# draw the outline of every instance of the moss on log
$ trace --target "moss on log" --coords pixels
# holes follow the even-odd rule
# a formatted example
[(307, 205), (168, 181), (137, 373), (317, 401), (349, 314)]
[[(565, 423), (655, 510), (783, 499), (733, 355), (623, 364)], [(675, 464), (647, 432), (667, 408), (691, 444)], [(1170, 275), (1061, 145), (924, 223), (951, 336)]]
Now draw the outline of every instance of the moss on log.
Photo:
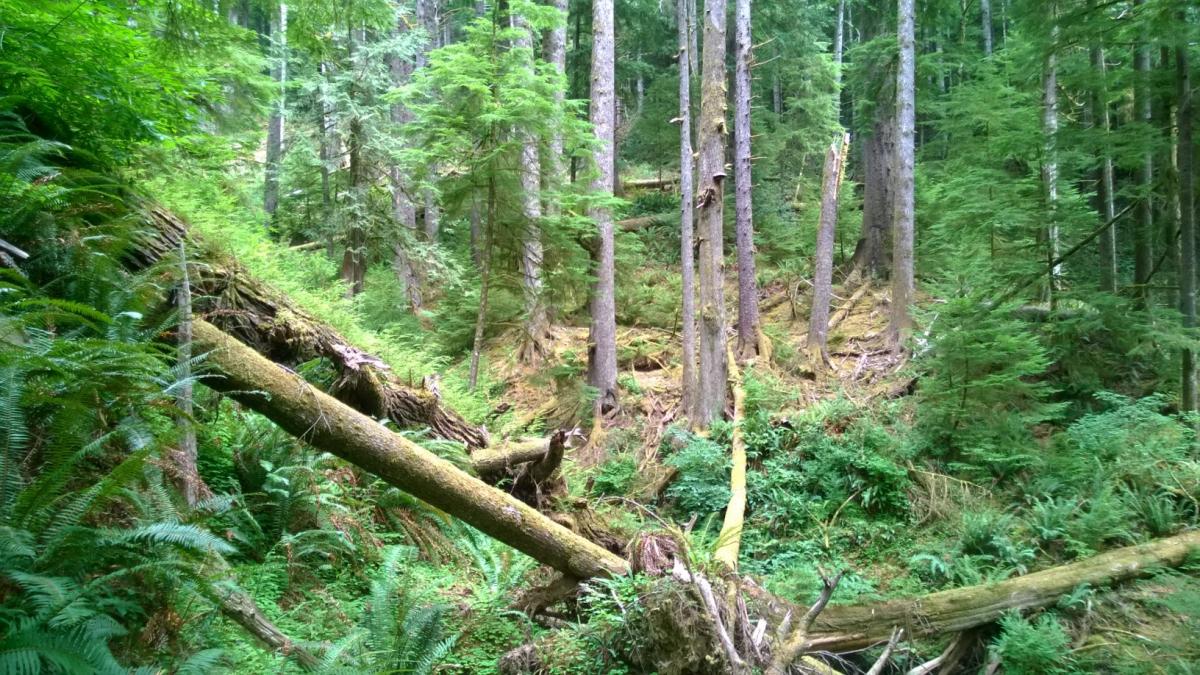
[[(389, 419), (401, 428), (428, 427), (436, 436), (463, 443), (472, 448), (485, 448), (489, 442), (485, 428), (471, 424), (442, 403), (436, 391), (409, 387), (379, 358), (354, 346), (342, 334), (293, 303), (287, 296), (256, 279), (240, 264), (216, 253), (192, 236), (192, 250), (202, 257), (203, 264), (196, 265), (192, 280), (195, 312), (272, 360), (292, 367), (318, 357), (330, 361), (339, 373), (331, 393), (344, 403), (372, 417)], [(179, 243), (189, 237), (188, 223), (161, 207), (145, 210), (146, 225), (129, 256), (130, 267), (146, 269), (177, 254)]]
[(496, 539), (565, 574), (580, 579), (628, 572), (628, 562), (556, 523), (528, 505), (484, 483), (350, 407), (315, 388), (294, 373), (269, 360), (205, 320), (197, 320), (193, 329), (196, 348), (209, 353), (208, 361), (218, 373), (204, 380), (208, 386), (226, 393), (272, 420), (287, 432), (321, 449), (351, 462), (391, 484), (472, 525)]
[[(922, 596), (871, 604), (828, 607), (820, 614), (809, 633), (810, 649), (837, 652), (851, 651), (887, 641), (894, 628), (901, 627), (910, 638), (953, 634), (995, 621), (1008, 611), (1028, 611), (1049, 606), (1081, 585), (1103, 587), (1150, 575), (1156, 570), (1179, 566), (1194, 552), (1200, 550), (1200, 531), (1193, 531), (1139, 545), (1117, 549), (1083, 560), (991, 584), (953, 589)], [(797, 616), (804, 611), (772, 598), (762, 590), (752, 592), (760, 602), (759, 609), (777, 623), (789, 609)]]

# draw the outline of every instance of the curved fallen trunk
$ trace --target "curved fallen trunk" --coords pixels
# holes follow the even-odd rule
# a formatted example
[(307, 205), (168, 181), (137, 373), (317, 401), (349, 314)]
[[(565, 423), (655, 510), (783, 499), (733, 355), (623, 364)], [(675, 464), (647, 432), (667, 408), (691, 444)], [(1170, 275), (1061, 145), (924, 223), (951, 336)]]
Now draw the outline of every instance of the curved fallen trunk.
[[(195, 265), (192, 283), (195, 312), (275, 362), (295, 367), (317, 357), (329, 360), (339, 372), (332, 393), (343, 402), (366, 415), (391, 421), (401, 428), (427, 427), (438, 437), (463, 443), (470, 448), (484, 448), (490, 442), (485, 428), (471, 424), (443, 404), (435, 387), (416, 389), (406, 385), (381, 359), (356, 347), (334, 329), (294, 304), (287, 296), (256, 279), (241, 264), (214, 253), (201, 244), (191, 248), (201, 256), (203, 264)], [(130, 267), (146, 269), (177, 253), (180, 242), (189, 237), (189, 226), (177, 216), (159, 207), (145, 210), (147, 229), (142, 232), (130, 254)]]
[(205, 380), (206, 385), (223, 392), (275, 422), (282, 429), (324, 451), (351, 462), (396, 487), (468, 523), (492, 537), (567, 575), (580, 579), (627, 573), (628, 562), (556, 523), (523, 502), (475, 478), (368, 417), (308, 384), (299, 376), (270, 361), (207, 321), (197, 320), (193, 328), (196, 349), (208, 352), (207, 362), (218, 372)]
[[(1112, 550), (1087, 559), (991, 584), (953, 589), (922, 596), (869, 604), (827, 607), (817, 619), (809, 634), (810, 648), (814, 651), (846, 652), (885, 642), (897, 626), (910, 638), (952, 634), (996, 621), (1007, 611), (1027, 611), (1051, 606), (1080, 585), (1105, 586), (1148, 576), (1158, 569), (1180, 566), (1194, 552), (1200, 550), (1200, 531), (1193, 531), (1139, 545)], [(798, 609), (770, 597), (765, 591), (755, 590), (751, 592), (762, 603), (760, 607), (768, 617), (780, 621), (789, 610), (796, 616)]]

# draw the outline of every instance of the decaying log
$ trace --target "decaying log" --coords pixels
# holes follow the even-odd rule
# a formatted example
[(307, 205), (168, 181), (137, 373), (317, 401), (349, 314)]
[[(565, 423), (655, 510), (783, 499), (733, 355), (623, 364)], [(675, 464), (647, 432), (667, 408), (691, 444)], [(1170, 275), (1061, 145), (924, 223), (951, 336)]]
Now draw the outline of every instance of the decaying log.
[(635, 217), (618, 221), (614, 224), (623, 232), (637, 232), (657, 225), (678, 224), (677, 222), (679, 217), (677, 213), (666, 213)]
[[(953, 589), (922, 596), (869, 604), (827, 607), (815, 621), (808, 640), (811, 649), (838, 652), (851, 651), (887, 641), (895, 627), (903, 628), (907, 637), (916, 638), (956, 633), (993, 622), (1009, 611), (1027, 611), (1050, 606), (1080, 585), (1102, 587), (1146, 576), (1161, 568), (1178, 566), (1200, 547), (1200, 531), (1192, 531), (1180, 535), (1111, 551), (1083, 560), (991, 584)], [(764, 591), (746, 588), (762, 601), (758, 608), (778, 623), (792, 607), (770, 598)]]
[(622, 188), (625, 192), (642, 189), (654, 189), (665, 190), (673, 188), (677, 185), (679, 181), (678, 177), (672, 176), (667, 177), (642, 179), (632, 179), (621, 181)]
[(477, 452), (471, 456), (471, 462), (475, 472), (481, 476), (489, 476), (500, 473), (523, 463), (539, 460), (545, 457), (550, 447), (550, 437), (523, 440), (496, 447), (492, 450)]
[(314, 669), (320, 661), (313, 654), (299, 646), (273, 624), (263, 613), (249, 596), (239, 591), (231, 590), (213, 589), (218, 595), (221, 613), (252, 635), (273, 651), (294, 659), (307, 670)]
[(739, 555), (747, 498), (746, 474), (747, 470), (747, 455), (743, 432), (745, 397), (744, 383), (730, 344), (726, 346), (727, 365), (734, 404), (734, 411), (731, 447), (731, 460), (730, 497), (728, 501), (714, 556), (731, 573), (737, 573)]
[(323, 450), (351, 462), (396, 487), (460, 519), (554, 569), (580, 579), (627, 573), (630, 567), (625, 560), (561, 526), (528, 505), (479, 480), (307, 383), (298, 375), (269, 360), (205, 320), (197, 320), (193, 329), (196, 349), (208, 352), (208, 362), (217, 372), (205, 382), (267, 417), (287, 432)]
[(870, 281), (864, 281), (860, 286), (835, 314), (831, 319), (829, 325), (829, 332), (832, 332), (841, 322), (845, 320), (858, 302), (870, 289)]
[[(192, 285), (196, 313), (275, 362), (294, 367), (317, 357), (329, 360), (339, 373), (332, 393), (344, 403), (369, 416), (388, 420), (401, 428), (428, 427), (436, 436), (466, 444), (470, 448), (485, 448), (489, 442), (486, 429), (471, 424), (443, 404), (437, 392), (409, 387), (379, 358), (356, 347), (334, 329), (294, 304), (288, 297), (256, 279), (239, 263), (215, 252), (191, 235), (194, 258)], [(130, 253), (130, 265), (138, 270), (152, 266), (178, 252), (180, 242), (189, 238), (189, 225), (179, 217), (159, 207), (145, 211), (147, 228), (139, 235), (136, 246)]]

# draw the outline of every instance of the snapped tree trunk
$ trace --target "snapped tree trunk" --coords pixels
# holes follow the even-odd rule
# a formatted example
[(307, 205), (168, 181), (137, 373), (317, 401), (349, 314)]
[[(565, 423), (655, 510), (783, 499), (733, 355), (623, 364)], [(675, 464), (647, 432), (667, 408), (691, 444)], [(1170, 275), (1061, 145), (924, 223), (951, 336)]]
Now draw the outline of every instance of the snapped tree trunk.
[(750, 69), (752, 57), (751, 18), (751, 0), (735, 0), (734, 131), (735, 221), (738, 273), (738, 355), (745, 360), (760, 353), (760, 324), (755, 259), (753, 213), (753, 195), (751, 157), (751, 124), (750, 107), (752, 94)]
[[(1152, 197), (1154, 185), (1154, 152), (1148, 147), (1143, 154), (1137, 177), (1139, 188), (1138, 196), (1140, 202), (1135, 213), (1134, 254), (1134, 277), (1135, 291), (1139, 306), (1143, 308), (1148, 307), (1150, 294), (1147, 288), (1154, 265), (1154, 201)], [(1134, 48), (1134, 67), (1135, 71), (1134, 94), (1134, 114), (1149, 130), (1154, 123), (1150, 86), (1150, 52), (1147, 36), (1143, 33)], [(1136, 0), (1135, 5), (1142, 6), (1146, 0)]]
[(677, 0), (677, 26), (679, 49), (680, 196), (681, 284), (682, 295), (681, 312), (681, 335), (682, 345), (681, 406), (684, 416), (693, 420), (697, 394), (695, 289), (695, 239), (694, 235), (695, 209), (694, 205), (691, 95), (690, 91), (693, 55), (689, 46), (691, 33), (689, 19), (695, 0)]
[(831, 144), (827, 152), (823, 170), (823, 181), (820, 220), (815, 255), (812, 299), (807, 344), (810, 364), (816, 374), (823, 372), (828, 359), (826, 343), (829, 324), (830, 302), (832, 295), (832, 276), (834, 247), (837, 223), (840, 182), (842, 167), (849, 143), (849, 134), (843, 137), (840, 150), (837, 144)]
[(285, 431), (323, 451), (337, 455), (394, 486), (462, 520), (540, 562), (577, 579), (627, 573), (626, 561), (554, 522), (526, 504), (466, 474), (449, 463), (306, 383), (301, 377), (271, 361), (203, 319), (195, 324), (196, 347), (205, 350), (217, 375), (206, 381), (209, 386), (224, 392), (279, 425)]
[[(614, 246), (614, 230), (611, 210), (605, 207), (592, 207), (588, 213), (597, 224), (597, 238), (594, 259), (596, 278), (591, 295), (591, 318), (588, 368), (589, 384), (597, 390), (595, 409), (597, 420), (617, 405), (617, 387)], [(591, 94), (589, 115), (597, 140), (593, 158), (596, 175), (591, 186), (594, 192), (601, 195), (613, 194), (615, 187), (615, 33), (613, 0), (593, 0), (593, 38), (591, 76)]]
[(699, 155), (697, 184), (699, 216), (698, 232), (699, 242), (700, 328), (699, 379), (694, 423), (705, 426), (722, 417), (726, 400), (727, 372), (725, 330), (723, 223), (726, 135), (725, 59), (726, 45), (726, 0), (705, 0), (703, 35), (703, 57), (700, 119), (698, 123)]
[(178, 246), (180, 275), (180, 283), (175, 295), (178, 314), (177, 341), (177, 378), (181, 381), (175, 397), (177, 409), (176, 426), (179, 437), (173, 456), (173, 470), (177, 473), (176, 481), (188, 509), (194, 508), (200, 499), (211, 495), (197, 468), (197, 439), (193, 417), (194, 413), (192, 375), (192, 305), (191, 286), (185, 241), (180, 241)]
[(271, 226), (279, 201), (279, 188), (280, 168), (283, 152), (286, 103), (287, 61), (287, 15), (288, 9), (286, 3), (280, 1), (277, 16), (273, 15), (270, 20), (270, 35), (274, 53), (272, 61), (271, 75), (277, 86), (277, 99), (268, 120), (263, 206), (267, 217), (267, 227)]
[[(196, 260), (190, 278), (195, 310), (272, 360), (292, 368), (318, 357), (329, 360), (337, 374), (331, 393), (341, 401), (370, 416), (389, 420), (399, 428), (428, 427), (434, 435), (479, 449), (488, 445), (486, 429), (472, 425), (444, 405), (436, 392), (411, 388), (379, 358), (353, 345), (337, 331), (290, 301), (285, 295), (255, 279), (245, 268), (208, 248), (193, 235), (191, 249)], [(146, 211), (146, 224), (127, 262), (135, 270), (145, 269), (176, 254), (180, 243), (188, 238), (188, 224), (167, 211), (155, 208)]]
[(899, 0), (898, 32), (899, 50), (896, 109), (897, 113), (896, 188), (895, 198), (891, 314), (888, 335), (892, 348), (897, 351), (902, 349), (910, 331), (911, 321), (909, 306), (913, 302), (914, 286), (914, 239), (915, 219), (914, 208), (915, 186), (914, 182), (915, 140), (915, 11), (914, 0)]

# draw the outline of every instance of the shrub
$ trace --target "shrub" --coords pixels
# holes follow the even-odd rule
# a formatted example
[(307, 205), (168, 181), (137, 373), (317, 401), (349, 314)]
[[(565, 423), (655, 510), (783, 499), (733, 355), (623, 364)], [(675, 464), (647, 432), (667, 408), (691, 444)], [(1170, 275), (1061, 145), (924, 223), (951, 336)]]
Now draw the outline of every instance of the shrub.
[(679, 474), (665, 494), (673, 501), (677, 510), (686, 518), (694, 514), (702, 516), (719, 511), (725, 507), (730, 497), (729, 482), (730, 462), (728, 453), (723, 446), (709, 439), (692, 436), (685, 447), (667, 459), (665, 463), (677, 469)]
[(1034, 624), (1017, 614), (1009, 614), (1000, 620), (1001, 634), (992, 642), (992, 647), (1003, 663), (1005, 672), (1011, 675), (1052, 675), (1073, 672), (1069, 649), (1070, 639), (1054, 615), (1044, 614)]

